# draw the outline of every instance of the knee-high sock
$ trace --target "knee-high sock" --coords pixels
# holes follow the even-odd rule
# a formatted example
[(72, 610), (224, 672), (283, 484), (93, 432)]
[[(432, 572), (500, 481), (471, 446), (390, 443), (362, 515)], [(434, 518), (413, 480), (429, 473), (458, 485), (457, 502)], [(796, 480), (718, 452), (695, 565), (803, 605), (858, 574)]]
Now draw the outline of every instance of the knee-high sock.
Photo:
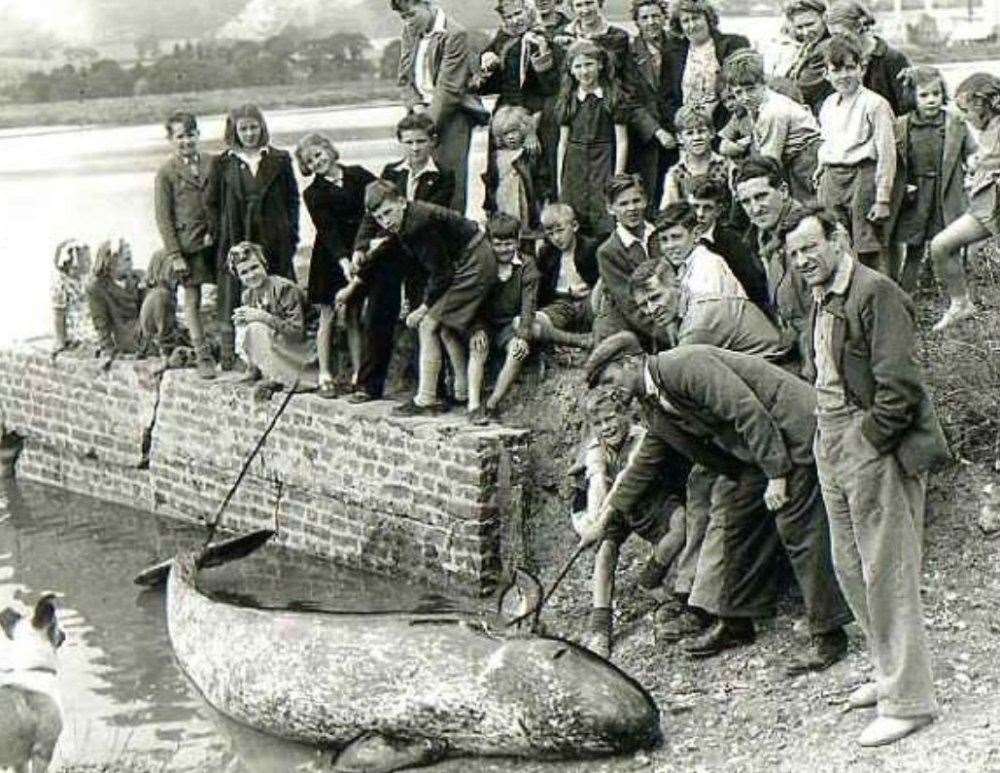
[(420, 343), (418, 387), (415, 402), (419, 405), (429, 405), (437, 401), (437, 384), (442, 365), (442, 350), (437, 326), (428, 326), (422, 324), (419, 329), (419, 339)]

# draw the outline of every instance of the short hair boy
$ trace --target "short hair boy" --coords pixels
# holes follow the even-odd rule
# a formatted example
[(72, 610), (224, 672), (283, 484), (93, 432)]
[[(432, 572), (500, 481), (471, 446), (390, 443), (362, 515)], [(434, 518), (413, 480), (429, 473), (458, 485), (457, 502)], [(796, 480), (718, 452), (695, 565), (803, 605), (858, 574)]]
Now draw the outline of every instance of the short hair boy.
[(818, 201), (825, 207), (835, 212), (846, 224), (859, 259), (867, 266), (880, 268), (885, 274), (888, 267), (887, 235), (883, 226), (890, 214), (890, 204), (896, 169), (895, 118), (891, 107), (885, 99), (863, 85), (865, 60), (860, 40), (853, 34), (832, 35), (824, 53), (826, 76), (835, 90), (824, 102), (819, 113), (822, 142), (818, 152)]
[(768, 87), (765, 75), (763, 57), (755, 51), (748, 49), (735, 52), (726, 59), (723, 65), (723, 73), (738, 105), (746, 110), (752, 121), (752, 146), (758, 154), (773, 158), (783, 166), (792, 196), (799, 200), (813, 198), (815, 191), (813, 179), (817, 164), (817, 153), (820, 140), (820, 130), (815, 118), (806, 106)]
[[(680, 159), (667, 173), (664, 179), (663, 194), (660, 204), (661, 209), (669, 204), (686, 199), (690, 187), (695, 180), (706, 178), (713, 179), (729, 190), (728, 182), (732, 168), (730, 161), (712, 149), (712, 142), (715, 136), (715, 131), (710, 114), (697, 107), (686, 105), (678, 110), (674, 118), (680, 150)], [(725, 210), (729, 209), (730, 201), (726, 201)]]

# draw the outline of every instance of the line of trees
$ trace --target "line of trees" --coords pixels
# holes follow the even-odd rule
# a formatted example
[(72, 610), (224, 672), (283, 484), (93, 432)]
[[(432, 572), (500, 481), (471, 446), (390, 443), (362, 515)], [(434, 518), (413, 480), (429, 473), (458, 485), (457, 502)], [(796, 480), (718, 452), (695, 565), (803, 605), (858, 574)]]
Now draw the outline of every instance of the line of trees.
[(372, 44), (363, 34), (337, 33), (321, 39), (307, 40), (302, 31), (287, 27), (282, 33), (262, 42), (243, 41), (176, 44), (170, 53), (161, 54), (157, 43), (151, 39), (137, 42), (138, 62), (128, 67), (114, 60), (104, 59), (82, 64), (67, 64), (47, 72), (29, 72), (19, 84), (7, 88), (6, 98), (18, 102), (37, 102), (183, 92), (215, 89), (300, 83), (324, 83), (378, 76), (385, 66), (371, 61), (367, 56)]

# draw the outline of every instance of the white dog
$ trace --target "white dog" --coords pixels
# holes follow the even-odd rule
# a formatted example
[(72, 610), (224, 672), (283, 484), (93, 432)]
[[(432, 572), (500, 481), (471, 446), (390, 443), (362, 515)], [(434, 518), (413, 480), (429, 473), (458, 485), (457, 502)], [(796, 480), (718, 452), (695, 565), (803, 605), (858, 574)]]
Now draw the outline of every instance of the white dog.
[(11, 768), (17, 773), (44, 773), (48, 768), (63, 725), (62, 712), (57, 686), (57, 649), (66, 638), (57, 621), (53, 594), (46, 594), (38, 602), (30, 618), (9, 607), (0, 611), (0, 730), (0, 769)]

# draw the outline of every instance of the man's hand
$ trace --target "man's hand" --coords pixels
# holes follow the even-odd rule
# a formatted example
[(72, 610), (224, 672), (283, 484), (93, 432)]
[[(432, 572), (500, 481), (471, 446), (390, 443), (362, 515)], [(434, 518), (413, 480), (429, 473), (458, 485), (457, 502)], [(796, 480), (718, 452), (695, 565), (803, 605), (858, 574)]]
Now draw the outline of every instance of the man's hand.
[(524, 152), (529, 156), (537, 157), (541, 150), (541, 146), (537, 134), (530, 132), (524, 136), (523, 143)]
[(787, 480), (784, 476), (780, 478), (770, 479), (764, 494), (764, 499), (766, 507), (771, 511), (775, 511), (781, 508), (788, 502), (787, 485)]
[(363, 267), (367, 258), (367, 253), (362, 250), (357, 250), (352, 253), (351, 260), (351, 272), (356, 275)]
[(470, 351), (479, 354), (484, 354), (487, 352), (489, 343), (488, 336), (485, 330), (479, 329), (470, 337)]
[(500, 66), (501, 61), (498, 55), (491, 51), (486, 51), (481, 54), (480, 61), (480, 69), (484, 74), (488, 74)]
[(888, 219), (890, 212), (889, 204), (885, 202), (876, 202), (870, 209), (867, 215), (867, 219), (872, 222), (879, 222)]
[(513, 359), (520, 362), (527, 358), (529, 351), (529, 345), (526, 340), (520, 337), (516, 337), (512, 339), (510, 346), (510, 352)]
[(406, 326), (411, 329), (416, 329), (424, 318), (428, 310), (426, 305), (423, 304), (408, 314), (405, 321)]
[(677, 147), (677, 143), (675, 137), (669, 132), (663, 129), (658, 129), (654, 136), (663, 148), (669, 150)]

